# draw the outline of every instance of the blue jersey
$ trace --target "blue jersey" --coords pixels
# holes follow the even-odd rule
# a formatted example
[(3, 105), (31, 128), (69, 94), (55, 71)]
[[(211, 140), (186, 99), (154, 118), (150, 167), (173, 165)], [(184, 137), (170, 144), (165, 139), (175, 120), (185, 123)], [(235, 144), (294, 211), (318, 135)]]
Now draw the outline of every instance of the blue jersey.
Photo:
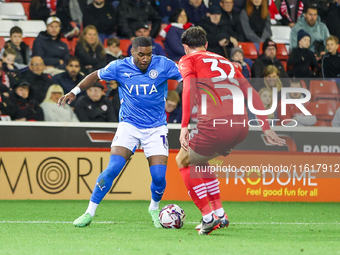
[(168, 58), (161, 56), (152, 55), (152, 59), (146, 72), (144, 73), (134, 64), (133, 57), (129, 57), (122, 60), (118, 60), (111, 62), (104, 68), (100, 69), (97, 73), (99, 78), (103, 80), (116, 80), (120, 86), (118, 87), (121, 104), (119, 121), (127, 122), (139, 128), (151, 128), (166, 125), (165, 102), (165, 97), (167, 94), (167, 79), (173, 79), (180, 82), (182, 78), (179, 72), (177, 64)]

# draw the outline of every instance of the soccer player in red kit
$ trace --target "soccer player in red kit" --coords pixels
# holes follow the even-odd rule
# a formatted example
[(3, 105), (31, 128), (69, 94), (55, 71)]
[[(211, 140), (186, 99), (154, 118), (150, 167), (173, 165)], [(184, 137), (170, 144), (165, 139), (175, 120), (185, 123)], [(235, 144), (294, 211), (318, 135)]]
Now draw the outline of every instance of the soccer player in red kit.
[[(182, 34), (182, 42), (186, 55), (179, 60), (179, 69), (183, 79), (182, 107), (183, 105), (182, 124), (180, 136), (181, 149), (176, 157), (176, 161), (185, 184), (193, 201), (202, 214), (202, 223), (196, 227), (200, 235), (206, 235), (218, 228), (228, 227), (229, 223), (228, 218), (222, 206), (220, 198), (219, 182), (214, 173), (206, 173), (196, 178), (190, 178), (190, 166), (209, 167), (208, 161), (220, 155), (227, 156), (236, 145), (246, 138), (248, 131), (248, 121), (247, 112), (243, 103), (244, 115), (233, 115), (233, 99), (237, 93), (232, 94), (230, 86), (241, 90), (246, 97), (248, 88), (252, 88), (253, 105), (256, 110), (265, 110), (259, 95), (251, 86), (233, 64), (225, 58), (214, 53), (206, 51), (207, 45), (206, 32), (200, 27), (191, 27)], [(269, 143), (281, 146), (285, 145), (285, 140), (278, 137), (274, 131), (270, 129), (266, 116), (257, 116), (263, 123), (262, 129), (266, 136)], [(188, 128), (191, 110), (195, 104), (198, 109), (198, 120), (197, 127), (192, 130), (190, 134)], [(217, 119), (229, 121), (223, 125), (216, 124)], [(229, 90), (224, 86), (229, 84)]]

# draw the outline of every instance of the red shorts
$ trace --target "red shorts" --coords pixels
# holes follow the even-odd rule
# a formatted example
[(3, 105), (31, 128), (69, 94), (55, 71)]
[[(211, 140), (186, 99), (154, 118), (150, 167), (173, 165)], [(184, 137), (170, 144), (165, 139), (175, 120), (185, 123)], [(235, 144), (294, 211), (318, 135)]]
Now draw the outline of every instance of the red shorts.
[(243, 141), (246, 137), (249, 129), (248, 124), (248, 116), (241, 116), (227, 116), (214, 121), (215, 120), (210, 120), (207, 122), (199, 122), (196, 127), (190, 132), (189, 141), (190, 148), (197, 153), (203, 156), (211, 156), (217, 153), (226, 157), (236, 145)]

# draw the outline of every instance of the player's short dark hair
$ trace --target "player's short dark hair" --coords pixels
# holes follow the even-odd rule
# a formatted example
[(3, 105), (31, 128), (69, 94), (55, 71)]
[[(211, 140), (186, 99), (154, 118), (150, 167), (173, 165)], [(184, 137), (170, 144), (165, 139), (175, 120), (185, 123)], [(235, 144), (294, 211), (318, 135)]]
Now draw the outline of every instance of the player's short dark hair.
[(118, 38), (114, 37), (110, 38), (107, 40), (107, 45), (110, 46), (114, 44), (115, 44), (116, 47), (119, 47), (120, 45), (120, 40)]
[(71, 56), (68, 61), (68, 65), (69, 64), (73, 61), (75, 61), (79, 63), (80, 65), (80, 62), (79, 58), (75, 56)]
[(137, 49), (139, 47), (151, 47), (152, 45), (152, 44), (151, 40), (147, 37), (141, 36), (142, 37), (138, 37), (134, 39), (132, 43), (132, 47), (133, 49)]
[(307, 13), (308, 9), (316, 10), (318, 14), (318, 6), (316, 2), (314, 1), (304, 6), (304, 8), (303, 13)]
[(191, 48), (202, 47), (200, 46), (205, 46), (205, 45), (207, 41), (207, 34), (204, 30), (204, 29), (199, 26), (195, 26), (197, 27), (192, 27), (188, 29), (182, 34), (182, 39), (181, 37), (182, 43), (187, 45)]
[(12, 34), (16, 33), (23, 34), (22, 29), (20, 27), (16, 26), (15, 26), (11, 28), (10, 31), (10, 36), (12, 36)]

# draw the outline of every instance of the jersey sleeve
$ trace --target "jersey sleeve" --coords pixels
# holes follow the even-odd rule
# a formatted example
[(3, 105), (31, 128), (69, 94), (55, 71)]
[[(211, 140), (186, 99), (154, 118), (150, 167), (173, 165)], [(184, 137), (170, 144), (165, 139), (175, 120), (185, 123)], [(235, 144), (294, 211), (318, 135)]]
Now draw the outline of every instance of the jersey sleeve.
[(179, 71), (178, 65), (173, 61), (169, 59), (167, 59), (167, 69), (168, 79), (178, 80), (176, 81), (181, 82), (183, 80), (181, 75)]
[(103, 68), (102, 68), (97, 71), (97, 76), (98, 74), (99, 79), (104, 80), (117, 80), (117, 75), (116, 77), (117, 69), (117, 65), (118, 61), (112, 61)]
[(193, 66), (190, 58), (181, 59), (181, 60), (179, 64), (179, 69), (181, 74), (183, 78), (183, 82), (182, 103), (182, 127), (188, 127), (190, 120), (191, 109), (193, 105), (193, 99), (194, 101), (193, 95), (195, 95), (195, 91), (190, 91), (190, 82), (191, 78), (195, 78), (194, 71), (194, 66)]

